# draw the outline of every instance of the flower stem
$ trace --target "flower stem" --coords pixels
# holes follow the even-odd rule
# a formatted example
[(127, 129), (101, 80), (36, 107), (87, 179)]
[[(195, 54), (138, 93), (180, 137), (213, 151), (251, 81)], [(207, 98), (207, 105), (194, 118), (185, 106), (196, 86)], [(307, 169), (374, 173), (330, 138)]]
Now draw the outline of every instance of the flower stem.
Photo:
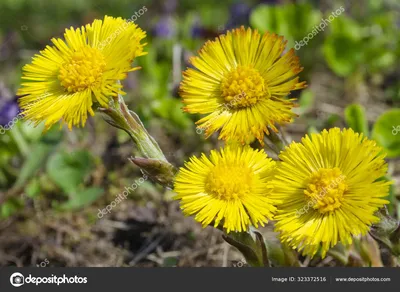
[(127, 132), (130, 136), (137, 147), (140, 153), (146, 158), (150, 158), (159, 160), (167, 162), (165, 157), (157, 142), (149, 134), (143, 125), (139, 118), (134, 112), (130, 111), (124, 102), (122, 96), (119, 96), (117, 101), (116, 101), (108, 108), (99, 108), (98, 110), (108, 116), (107, 122), (112, 125)]
[(137, 114), (129, 110), (122, 97), (123, 96), (118, 96), (110, 105), (108, 108), (98, 108), (97, 110), (105, 114), (105, 120), (111, 125), (123, 130), (128, 133), (135, 144), (140, 153), (143, 157), (128, 159), (138, 166), (155, 181), (166, 187), (172, 188), (174, 177), (176, 172), (175, 167), (168, 162), (158, 144), (145, 128)]

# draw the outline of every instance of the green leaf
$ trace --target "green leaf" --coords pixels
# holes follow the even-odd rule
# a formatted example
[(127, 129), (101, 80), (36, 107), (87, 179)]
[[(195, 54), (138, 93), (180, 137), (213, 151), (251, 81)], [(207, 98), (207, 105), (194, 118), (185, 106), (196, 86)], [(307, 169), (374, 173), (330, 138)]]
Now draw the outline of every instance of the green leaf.
[(260, 5), (255, 9), (254, 9), (252, 15), (251, 13), (250, 21), (251, 25), (255, 28), (263, 32), (270, 30), (273, 31), (277, 31), (277, 26), (278, 26), (276, 22), (277, 14), (276, 10), (277, 11), (276, 7), (268, 5)]
[(370, 65), (371, 71), (378, 72), (382, 71), (383, 70), (391, 68), (395, 63), (396, 61), (396, 55), (392, 52), (387, 52), (384, 48), (380, 48), (382, 49), (381, 51), (376, 53), (374, 52), (375, 54), (374, 57), (369, 59), (370, 61)]
[(40, 181), (38, 178), (34, 178), (27, 184), (25, 188), (25, 192), (28, 197), (33, 198), (39, 195), (41, 190)]
[(400, 215), (400, 203), (397, 203), (397, 212), (398, 216), (397, 216), (399, 219)]
[(377, 141), (378, 144), (384, 148), (387, 153), (389, 158), (400, 157), (400, 109), (393, 109), (386, 112), (379, 117), (376, 122), (373, 128), (372, 133), (372, 138)]
[(204, 2), (203, 1), (203, 5), (199, 5), (197, 9), (198, 12), (203, 25), (206, 27), (217, 27), (222, 23), (226, 23), (228, 20), (228, 13), (227, 9), (213, 9), (215, 4), (211, 4)]
[(333, 70), (337, 75), (342, 77), (346, 77), (355, 72), (359, 68), (360, 64), (363, 59), (361, 47), (361, 43), (346, 36), (342, 35), (336, 35), (328, 38), (325, 42), (323, 46), (323, 52), (327, 63), (331, 70)]
[(369, 135), (368, 123), (366, 118), (365, 109), (364, 107), (358, 104), (353, 104), (348, 106), (347, 106), (344, 112), (345, 114), (345, 120), (348, 126), (354, 130), (355, 132), (362, 133), (366, 136), (368, 137)]
[(329, 25), (332, 35), (340, 36), (344, 36), (352, 40), (357, 41), (361, 40), (362, 38), (363, 32), (362, 34), (363, 29), (358, 22), (357, 22), (351, 18), (341, 13), (340, 17), (335, 18)]
[(7, 218), (11, 216), (17, 212), (19, 210), (23, 208), (23, 204), (21, 199), (17, 198), (11, 198), (7, 200), (7, 201), (0, 205), (0, 218)]
[(378, 223), (372, 225), (371, 229), (369, 233), (374, 239), (382, 243), (388, 247), (392, 254), (398, 257), (400, 256), (400, 222), (395, 219), (389, 215), (387, 208), (384, 207), (374, 214), (376, 216), (380, 219)]
[(104, 190), (101, 188), (92, 187), (94, 188), (83, 189), (85, 190), (70, 194), (70, 198), (67, 202), (60, 205), (59, 209), (66, 211), (81, 209), (82, 208), (90, 205), (91, 204), (104, 194)]
[[(395, 190), (395, 185), (394, 183), (389, 186), (389, 193), (387, 197), (385, 199), (389, 200), (390, 204), (386, 205), (388, 212), (390, 216), (394, 216), (395, 212), (395, 207), (397, 202)], [(386, 175), (386, 176), (379, 178), (378, 181), (384, 181), (386, 182), (393, 181), (393, 179), (390, 175)]]
[(67, 153), (57, 153), (50, 158), (47, 164), (46, 170), (49, 176), (65, 193), (70, 194), (75, 192), (78, 188), (84, 181), (85, 177), (89, 174), (92, 167), (92, 159), (90, 155), (85, 149), (81, 151), (77, 151), (69, 154)]
[(346, 77), (355, 72), (365, 59), (364, 53), (365, 55), (364, 44), (362, 38), (362, 29), (357, 22), (342, 14), (341, 16), (336, 18), (328, 25), (332, 32), (326, 39), (322, 49), (328, 66), (339, 76)]
[(26, 138), (31, 141), (37, 141), (42, 137), (44, 128), (44, 123), (42, 123), (38, 126), (34, 126), (30, 123), (25, 121), (21, 121), (20, 124), (21, 130)]
[(271, 263), (274, 267), (282, 267), (286, 265), (285, 254), (280, 243), (272, 241), (273, 240), (269, 241), (267, 239), (266, 243), (266, 247), (268, 252), (268, 257)]
[(45, 164), (47, 160), (51, 153), (58, 144), (62, 136), (62, 132), (53, 127), (46, 134), (41, 137), (39, 142), (30, 146), (31, 150), (20, 171), (18, 178), (13, 187), (14, 188), (19, 188), (24, 186), (30, 178), (34, 176), (38, 170), (42, 168), (43, 164)]
[(325, 128), (330, 128), (336, 126), (337, 126), (338, 122), (342, 121), (341, 120), (341, 117), (339, 115), (335, 114), (330, 114), (328, 118), (326, 119), (325, 124)]
[(395, 84), (392, 86), (388, 87), (385, 91), (385, 99), (391, 100), (395, 103), (399, 103), (400, 101), (400, 84)]
[(223, 235), (223, 239), (230, 244), (238, 249), (242, 253), (246, 260), (249, 265), (253, 267), (268, 267), (269, 263), (267, 255), (267, 249), (264, 240), (262, 236), (258, 231), (254, 230), (255, 231), (245, 232), (232, 232), (226, 235)]
[(315, 96), (313, 92), (309, 89), (306, 89), (302, 91), (299, 101), (299, 105), (302, 113), (309, 111), (312, 108), (314, 104)]
[(332, 257), (338, 261), (344, 266), (348, 265), (349, 261), (349, 250), (340, 242), (332, 248), (327, 252), (328, 255)]
[(282, 35), (289, 40), (289, 47), (293, 46), (295, 40), (303, 39), (308, 33), (312, 33), (321, 17), (321, 13), (317, 10), (313, 9), (311, 5), (307, 3), (301, 3), (299, 4), (288, 4), (276, 6), (266, 5), (260, 5), (256, 7), (250, 17), (250, 24), (255, 28), (263, 32), (270, 31)]
[(268, 256), (269, 260), (274, 267), (300, 267), (300, 261), (299, 263), (297, 252), (291, 248), (286, 245), (281, 243), (278, 241), (271, 240), (267, 240), (266, 243), (266, 247), (268, 252)]
[(37, 143), (32, 149), (29, 155), (21, 168), (20, 173), (16, 182), (14, 188), (21, 187), (41, 168), (49, 155), (52, 151), (54, 147), (53, 145), (44, 143)]

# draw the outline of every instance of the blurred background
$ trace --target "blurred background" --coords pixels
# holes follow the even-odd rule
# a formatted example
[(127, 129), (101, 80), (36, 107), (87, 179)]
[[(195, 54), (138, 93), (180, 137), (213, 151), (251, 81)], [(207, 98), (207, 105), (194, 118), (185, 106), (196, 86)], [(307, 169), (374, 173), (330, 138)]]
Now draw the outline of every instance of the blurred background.
[[(66, 130), (55, 127), (42, 136), (43, 127), (34, 128), (21, 119), (15, 93), (19, 86), (22, 66), (30, 62), (32, 56), (49, 44), (52, 37), (63, 37), (64, 28), (81, 26), (108, 15), (129, 19), (136, 14), (136, 23), (147, 32), (147, 55), (134, 62), (143, 69), (130, 74), (124, 82), (126, 104), (140, 116), (146, 127), (160, 145), (169, 161), (179, 167), (190, 156), (218, 147), (220, 143), (215, 136), (205, 141), (203, 133), (195, 128), (194, 122), (200, 117), (182, 113), (178, 90), (182, 71), (189, 66), (188, 59), (195, 54), (205, 42), (228, 30), (242, 25), (283, 35), (288, 41), (288, 48), (294, 47), (304, 69), (300, 76), (310, 85), (307, 89), (291, 94), (298, 99), (297, 119), (283, 130), (286, 139), (298, 141), (305, 134), (332, 127), (351, 127), (376, 140), (388, 152), (389, 173), (387, 178), (395, 181), (390, 193), (388, 211), (395, 219), (400, 215), (400, 180), (400, 4), (397, 0), (311, 1), (158, 0), (115, 0), (0, 0), (0, 266), (108, 266), (166, 267), (171, 266), (244, 266), (240, 254), (222, 241), (220, 232), (211, 228), (204, 229), (191, 218), (184, 218), (177, 202), (171, 200), (173, 193), (143, 178), (141, 172), (128, 159), (136, 153), (133, 144), (125, 133), (109, 126), (99, 114), (90, 119), (84, 129)], [(331, 254), (322, 261), (318, 256), (312, 260), (298, 256), (302, 266), (390, 266), (395, 264), (386, 249), (367, 236), (349, 248), (336, 247), (336, 256)], [(283, 255), (270, 225), (262, 230), (278, 257)], [(116, 203), (116, 198), (126, 190), (128, 198)]]

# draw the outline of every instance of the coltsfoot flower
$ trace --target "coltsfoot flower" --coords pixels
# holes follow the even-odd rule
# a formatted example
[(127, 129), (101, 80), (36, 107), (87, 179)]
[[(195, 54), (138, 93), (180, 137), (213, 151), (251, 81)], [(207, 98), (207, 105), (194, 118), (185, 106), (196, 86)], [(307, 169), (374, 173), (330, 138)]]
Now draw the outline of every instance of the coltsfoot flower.
[(281, 240), (306, 255), (314, 256), (319, 249), (323, 258), (327, 251), (339, 242), (345, 245), (351, 244), (353, 236), (364, 235), (369, 231), (371, 224), (378, 222), (379, 218), (374, 215), (377, 210), (389, 202), (383, 198), (388, 195), (390, 183), (380, 179), (387, 173), (387, 165), (384, 160), (385, 156), (375, 142), (349, 129), (334, 128), (303, 138), (301, 143), (293, 143), (281, 153), (276, 178), (273, 182), (274, 186), (273, 198), (282, 201), (278, 206), (276, 229), (281, 233)]
[(218, 37), (215, 41), (208, 41), (200, 51), (198, 56), (191, 58), (191, 62), (195, 68), (189, 68), (183, 74), (183, 79), (180, 89), (180, 94), (185, 105), (184, 110), (190, 113), (209, 114), (197, 122), (199, 128), (206, 129), (206, 137), (221, 129), (219, 138), (225, 140), (231, 139), (247, 144), (256, 138), (262, 143), (264, 133), (269, 134), (269, 128), (277, 132), (276, 124), (283, 124), (291, 122), (295, 114), (291, 111), (294, 106), (293, 99), (284, 99), (292, 90), (296, 90), (306, 87), (305, 82), (300, 82), (296, 75), (303, 70), (299, 63), (299, 58), (295, 56), (293, 48), (283, 55), (287, 41), (275, 34), (266, 33), (261, 36), (257, 30), (246, 29), (241, 27)]
[(209, 159), (204, 153), (200, 158), (192, 157), (179, 172), (175, 180), (176, 199), (180, 200), (181, 207), (185, 215), (195, 215), (195, 220), (202, 223), (203, 228), (212, 223), (216, 228), (221, 223), (228, 233), (233, 230), (239, 232), (248, 230), (249, 225), (257, 226), (266, 223), (271, 220), (276, 209), (274, 200), (270, 199), (271, 187), (270, 183), (276, 164), (263, 150), (255, 150), (249, 147), (228, 146), (220, 151), (212, 150)]
[(53, 46), (48, 46), (42, 51), (34, 56), (32, 63), (24, 66), (22, 79), (26, 81), (18, 91), (18, 95), (23, 96), (18, 100), (24, 116), (36, 125), (45, 120), (46, 130), (59, 121), (67, 124), (70, 129), (74, 126), (84, 126), (88, 115), (94, 115), (93, 105), (97, 104), (107, 108), (110, 98), (119, 94), (124, 94), (118, 81), (126, 78), (128, 72), (140, 69), (131, 67), (134, 58), (145, 54), (141, 42), (146, 35), (135, 23), (125, 21), (121, 18), (116, 18), (105, 16), (104, 20), (96, 20), (92, 23), (77, 29), (71, 28), (66, 30), (64, 36), (65, 40), (52, 38)]

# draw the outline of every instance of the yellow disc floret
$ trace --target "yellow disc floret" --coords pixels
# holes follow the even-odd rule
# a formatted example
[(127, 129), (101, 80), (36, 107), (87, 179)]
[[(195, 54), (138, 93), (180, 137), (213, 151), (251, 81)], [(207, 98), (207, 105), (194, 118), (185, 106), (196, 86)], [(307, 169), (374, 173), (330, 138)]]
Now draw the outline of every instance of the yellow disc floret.
[(58, 77), (62, 86), (69, 92), (75, 92), (82, 91), (88, 88), (95, 87), (99, 87), (101, 81), (101, 77), (106, 67), (106, 63), (103, 54), (98, 49), (89, 47), (84, 47), (80, 50), (75, 52), (70, 56), (69, 60), (61, 65)]
[(307, 188), (304, 192), (306, 196), (313, 204), (313, 208), (323, 214), (330, 211), (333, 211), (340, 207), (344, 198), (343, 197), (344, 193), (348, 190), (348, 186), (345, 182), (345, 177), (342, 173), (339, 168), (335, 167), (336, 168), (329, 169), (321, 168), (316, 172), (311, 175), (310, 181)]
[(227, 73), (221, 84), (221, 88), (222, 94), (226, 103), (235, 108), (239, 108), (248, 107), (257, 103), (261, 99), (268, 96), (268, 91), (266, 91), (265, 81), (256, 69), (244, 66), (239, 66)]
[(232, 200), (241, 199), (250, 193), (251, 189), (250, 187), (252, 183), (252, 174), (250, 170), (245, 167), (232, 165), (217, 165), (211, 171), (207, 178), (206, 189), (208, 193), (218, 199), (226, 200), (227, 201)]

